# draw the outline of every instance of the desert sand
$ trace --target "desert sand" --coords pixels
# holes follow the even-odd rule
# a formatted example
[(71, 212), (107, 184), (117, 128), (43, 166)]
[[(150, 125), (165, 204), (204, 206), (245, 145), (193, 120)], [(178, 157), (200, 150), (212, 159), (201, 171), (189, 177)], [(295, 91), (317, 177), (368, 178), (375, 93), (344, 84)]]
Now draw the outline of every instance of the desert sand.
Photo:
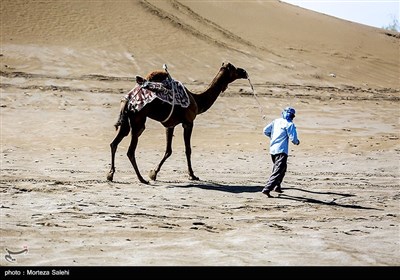
[[(399, 34), (342, 20), (276, 1), (37, 1), (1, 0), (1, 217), (0, 264), (5, 267), (14, 266), (398, 266), (400, 262), (399, 106), (400, 82)], [(175, 128), (172, 156), (165, 163), (155, 182), (140, 184), (126, 155), (129, 145), (129, 136), (122, 141), (117, 152), (114, 182), (107, 181), (106, 175), (110, 167), (110, 144), (114, 137), (121, 97), (133, 87), (135, 75), (144, 75), (167, 64), (172, 76), (194, 92), (200, 92), (208, 86), (225, 60), (247, 70), (254, 92), (248, 80), (236, 80), (218, 98), (210, 110), (196, 118), (192, 139), (192, 165), (199, 182), (188, 179), (181, 125)], [(295, 120), (301, 145), (291, 145), (288, 170), (282, 187), (284, 194), (273, 193), (274, 199), (260, 193), (271, 171), (272, 165), (268, 151), (269, 139), (261, 133), (267, 123), (277, 117), (285, 106), (293, 106), (297, 112)], [(137, 149), (137, 162), (144, 177), (162, 159), (165, 147), (165, 129), (160, 123), (148, 119)]]

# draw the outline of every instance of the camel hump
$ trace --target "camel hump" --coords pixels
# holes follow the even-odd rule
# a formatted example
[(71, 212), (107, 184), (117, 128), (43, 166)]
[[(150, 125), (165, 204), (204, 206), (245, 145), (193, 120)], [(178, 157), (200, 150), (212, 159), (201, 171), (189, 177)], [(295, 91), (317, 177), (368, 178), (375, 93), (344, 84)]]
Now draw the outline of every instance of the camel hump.
[(165, 71), (161, 71), (157, 70), (150, 73), (146, 76), (146, 80), (148, 80), (154, 82), (162, 82), (167, 79), (168, 75), (169, 74)]

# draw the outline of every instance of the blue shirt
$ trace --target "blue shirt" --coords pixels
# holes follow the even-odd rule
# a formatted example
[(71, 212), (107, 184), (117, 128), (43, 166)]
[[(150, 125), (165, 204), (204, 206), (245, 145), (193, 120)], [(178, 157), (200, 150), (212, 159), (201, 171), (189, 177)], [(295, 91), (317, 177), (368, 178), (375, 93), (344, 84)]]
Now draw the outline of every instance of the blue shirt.
[(270, 154), (274, 155), (276, 154), (283, 153), (288, 154), (289, 139), (293, 144), (298, 145), (300, 142), (297, 137), (297, 132), (296, 127), (294, 123), (283, 118), (280, 118), (273, 121), (264, 128), (264, 134), (271, 138), (270, 147)]

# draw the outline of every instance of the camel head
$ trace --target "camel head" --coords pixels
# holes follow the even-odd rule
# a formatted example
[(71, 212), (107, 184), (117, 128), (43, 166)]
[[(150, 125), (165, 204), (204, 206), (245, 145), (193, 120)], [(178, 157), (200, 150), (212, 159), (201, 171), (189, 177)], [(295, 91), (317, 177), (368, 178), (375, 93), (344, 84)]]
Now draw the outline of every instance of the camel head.
[(228, 74), (229, 78), (229, 82), (232, 82), (236, 80), (237, 79), (247, 79), (248, 77), (247, 71), (241, 68), (237, 68), (232, 64), (228, 62), (223, 62), (220, 70), (225, 72)]
[(226, 87), (221, 91), (224, 92), (228, 86), (228, 84), (238, 79), (248, 79), (248, 74), (245, 70), (241, 68), (237, 68), (232, 64), (228, 62), (223, 62), (221, 67), (220, 70), (220, 75), (224, 77), (225, 78), (227, 82)]

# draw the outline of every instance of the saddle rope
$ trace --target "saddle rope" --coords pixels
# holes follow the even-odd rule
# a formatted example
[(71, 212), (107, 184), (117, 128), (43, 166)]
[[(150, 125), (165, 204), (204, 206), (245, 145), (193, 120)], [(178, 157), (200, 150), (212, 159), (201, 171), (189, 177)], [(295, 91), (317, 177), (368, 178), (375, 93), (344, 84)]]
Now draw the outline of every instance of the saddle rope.
[[(171, 116), (173, 112), (175, 104), (175, 97), (176, 87), (175, 83), (171, 83), (172, 85), (172, 94), (173, 92), (172, 101), (172, 107), (170, 112), (167, 118), (163, 121), (161, 122), (163, 123), (167, 122)], [(169, 78), (171, 82), (173, 81), (171, 76), (168, 71), (167, 65), (165, 64), (163, 64), (163, 68), (166, 72), (168, 74), (168, 78)]]
[(253, 95), (256, 100), (257, 101), (261, 116), (261, 117), (264, 121), (266, 119), (266, 115), (265, 114), (262, 106), (259, 100), (258, 99), (257, 95), (251, 82), (250, 78), (249, 77), (247, 78), (252, 90)]

